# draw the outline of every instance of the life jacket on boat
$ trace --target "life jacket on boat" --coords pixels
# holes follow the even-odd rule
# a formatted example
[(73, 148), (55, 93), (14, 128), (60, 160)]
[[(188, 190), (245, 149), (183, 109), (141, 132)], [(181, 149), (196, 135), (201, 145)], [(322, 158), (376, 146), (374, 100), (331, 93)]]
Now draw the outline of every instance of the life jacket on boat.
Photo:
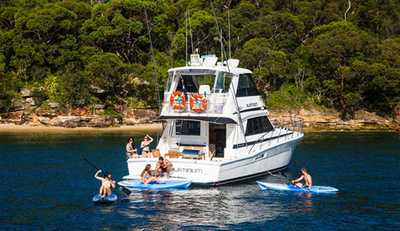
[(172, 93), (169, 100), (170, 100), (170, 104), (172, 107), (174, 111), (180, 112), (184, 111), (186, 103), (186, 98), (183, 92), (179, 91), (176, 91)]
[(191, 110), (195, 112), (200, 113), (206, 110), (207, 108), (207, 100), (203, 94), (195, 93), (190, 97), (190, 106)]

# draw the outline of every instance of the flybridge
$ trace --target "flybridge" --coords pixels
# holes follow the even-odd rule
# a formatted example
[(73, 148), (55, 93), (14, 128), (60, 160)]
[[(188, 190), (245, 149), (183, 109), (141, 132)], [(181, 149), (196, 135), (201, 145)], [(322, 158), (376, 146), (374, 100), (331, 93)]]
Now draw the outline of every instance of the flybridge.
[(239, 63), (239, 60), (237, 59), (229, 59), (223, 62), (218, 62), (218, 58), (214, 55), (205, 55), (201, 56), (198, 54), (191, 54), (190, 59), (189, 66), (202, 66), (206, 67), (225, 66), (229, 66), (230, 68), (234, 68), (238, 67)]

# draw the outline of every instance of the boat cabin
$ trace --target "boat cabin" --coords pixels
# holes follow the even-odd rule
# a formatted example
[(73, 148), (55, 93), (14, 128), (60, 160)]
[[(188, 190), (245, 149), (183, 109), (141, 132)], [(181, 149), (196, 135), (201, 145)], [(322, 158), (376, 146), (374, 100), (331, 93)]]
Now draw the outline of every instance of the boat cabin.
[(258, 130), (266, 131), (264, 123), (269, 125), (271, 131), (273, 128), (267, 117), (263, 100), (256, 88), (251, 71), (238, 67), (239, 61), (231, 59), (223, 63), (217, 63), (217, 58), (213, 56), (201, 57), (193, 55), (189, 66), (175, 68), (168, 70), (169, 76), (165, 90), (163, 104), (160, 118), (166, 121), (166, 125), (158, 147), (161, 153), (186, 157), (198, 157), (208, 159), (232, 159), (236, 158), (237, 149), (247, 142), (245, 133), (250, 136)]

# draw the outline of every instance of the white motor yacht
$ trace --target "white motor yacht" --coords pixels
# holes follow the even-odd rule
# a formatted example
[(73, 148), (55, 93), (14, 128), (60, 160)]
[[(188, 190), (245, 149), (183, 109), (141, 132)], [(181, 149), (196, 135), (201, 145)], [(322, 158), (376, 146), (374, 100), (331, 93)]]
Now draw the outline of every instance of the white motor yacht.
[(147, 163), (154, 168), (159, 156), (166, 158), (174, 165), (170, 177), (190, 180), (193, 184), (220, 185), (245, 180), (284, 169), (289, 164), (296, 145), (303, 137), (303, 121), (292, 117), (286, 127), (282, 127), (270, 121), (262, 96), (257, 90), (250, 70), (238, 67), (240, 61), (234, 58), (220, 63), (215, 56), (209, 56), (201, 57), (197, 54), (192, 54), (190, 61), (187, 66), (170, 69), (164, 95), (160, 117), (164, 122), (162, 134), (157, 145), (157, 149), (152, 151), (152, 156), (132, 158), (127, 161), (129, 173), (124, 179), (137, 178)]

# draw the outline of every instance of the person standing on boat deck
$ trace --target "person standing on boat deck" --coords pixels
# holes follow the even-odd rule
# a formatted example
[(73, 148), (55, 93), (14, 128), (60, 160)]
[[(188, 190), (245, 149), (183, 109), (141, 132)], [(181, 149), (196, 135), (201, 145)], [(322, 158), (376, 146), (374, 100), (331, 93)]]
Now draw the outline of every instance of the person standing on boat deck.
[(169, 160), (162, 158), (164, 157), (159, 157), (159, 160), (157, 161), (156, 168), (156, 173), (158, 177), (161, 177), (166, 173), (169, 178), (169, 176), (170, 172), (172, 168), (172, 164)]
[(147, 134), (144, 138), (144, 139), (141, 143), (141, 148), (143, 153), (144, 151), (144, 156), (146, 157), (150, 157), (150, 150), (149, 145), (153, 142), (153, 138)]
[(147, 184), (153, 182), (157, 180), (157, 178), (152, 175), (151, 166), (150, 164), (147, 164), (140, 175), (141, 177), (141, 181), (145, 184)]
[(181, 77), (180, 77), (178, 85), (176, 90), (178, 90), (182, 92), (183, 92), (183, 93), (185, 96), (186, 100), (188, 100), (187, 91), (186, 87), (184, 83), (184, 79)]
[[(312, 186), (312, 178), (308, 171), (304, 166), (300, 171), (301, 175), (300, 177), (296, 179), (291, 181), (291, 183), (300, 188), (306, 188), (304, 187), (311, 188)], [(300, 182), (303, 181), (304, 181), (304, 183)]]
[(131, 158), (137, 157), (136, 156), (137, 154), (135, 149), (134, 146), (134, 139), (131, 137), (129, 137), (128, 142), (126, 146), (126, 152), (128, 159)]
[(116, 187), (116, 183), (112, 178), (112, 174), (108, 172), (105, 172), (102, 177), (98, 175), (102, 172), (102, 170), (98, 170), (95, 175), (94, 177), (102, 182), (101, 186), (99, 190), (99, 194), (103, 197), (110, 196), (112, 193), (112, 189)]

